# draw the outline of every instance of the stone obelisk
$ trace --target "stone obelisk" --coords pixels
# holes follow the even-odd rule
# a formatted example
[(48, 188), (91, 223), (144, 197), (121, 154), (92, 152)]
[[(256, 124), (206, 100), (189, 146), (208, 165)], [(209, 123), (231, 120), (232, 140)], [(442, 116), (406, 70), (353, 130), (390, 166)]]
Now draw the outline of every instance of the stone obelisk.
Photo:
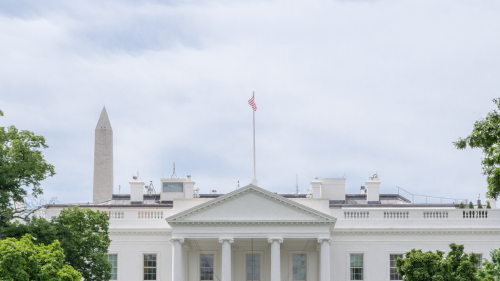
[(102, 111), (95, 130), (94, 166), (93, 185), (93, 203), (99, 203), (111, 199), (113, 191), (113, 132), (105, 107), (104, 107)]

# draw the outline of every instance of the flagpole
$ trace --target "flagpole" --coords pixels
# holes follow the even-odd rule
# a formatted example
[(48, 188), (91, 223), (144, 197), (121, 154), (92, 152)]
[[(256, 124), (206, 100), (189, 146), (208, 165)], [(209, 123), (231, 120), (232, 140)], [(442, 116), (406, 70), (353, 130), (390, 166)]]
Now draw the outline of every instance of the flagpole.
[[(252, 107), (253, 115), (253, 149), (254, 167), (254, 178), (252, 182), (252, 184), (257, 185), (256, 172), (256, 160), (255, 143), (255, 111)], [(253, 93), (253, 100), (254, 98), (254, 91)]]

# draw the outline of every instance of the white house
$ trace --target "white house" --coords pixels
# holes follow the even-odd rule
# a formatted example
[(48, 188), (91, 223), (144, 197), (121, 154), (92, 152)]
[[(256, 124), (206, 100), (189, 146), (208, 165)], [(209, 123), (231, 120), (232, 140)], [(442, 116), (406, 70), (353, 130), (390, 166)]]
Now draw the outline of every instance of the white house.
[[(101, 190), (113, 190), (94, 180), (94, 194), (98, 185), (98, 201), (91, 204), (79, 204), (81, 208), (89, 208), (108, 212), (110, 219), (110, 237), (112, 241), (109, 251), (109, 258), (113, 265), (113, 280), (214, 281), (320, 281), (366, 280), (370, 281), (401, 280), (394, 267), (394, 259), (412, 249), (449, 251), (448, 245), (453, 242), (465, 245), (466, 252), (472, 252), (489, 259), (489, 250), (500, 247), (500, 210), (496, 209), (496, 201), (490, 199), (491, 209), (458, 209), (458, 202), (442, 203), (414, 203), (413, 198), (406, 198), (398, 194), (379, 194), (380, 179), (375, 175), (367, 181), (358, 194), (345, 194), (345, 178), (317, 178), (312, 181), (308, 194), (277, 194), (272, 192), (273, 187), (248, 185), (226, 194), (199, 194), (191, 177), (160, 180), (161, 191), (157, 194), (145, 193), (145, 183), (135, 178), (130, 182), (131, 194), (109, 194)], [(68, 204), (47, 205), (46, 217), (57, 216)], [(112, 172), (111, 152), (107, 154), (105, 169)], [(101, 122), (95, 136), (103, 135), (109, 139), (109, 134), (97, 133), (109, 126)], [(100, 152), (110, 144), (96, 139)], [(106, 183), (112, 182), (107, 174), (99, 173)]]

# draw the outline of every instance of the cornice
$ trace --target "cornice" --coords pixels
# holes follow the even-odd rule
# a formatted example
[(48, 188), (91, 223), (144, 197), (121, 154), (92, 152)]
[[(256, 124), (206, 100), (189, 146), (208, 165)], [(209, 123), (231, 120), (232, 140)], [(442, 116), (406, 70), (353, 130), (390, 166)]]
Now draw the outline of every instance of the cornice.
[(337, 230), (331, 231), (332, 235), (350, 235), (354, 234), (365, 235), (390, 234), (403, 235), (439, 235), (462, 234), (466, 235), (469, 234), (495, 235), (500, 235), (500, 230), (416, 230), (418, 229), (413, 230), (405, 229), (397, 230), (393, 229), (381, 230), (363, 230)]
[(231, 192), (209, 201), (193, 207), (172, 216), (166, 218), (167, 222), (172, 222), (189, 215), (203, 210), (211, 207), (214, 205), (219, 204), (225, 201), (249, 192), (254, 192), (263, 196), (265, 196), (275, 201), (280, 204), (297, 209), (298, 210), (315, 216), (324, 220), (328, 220), (334, 222), (336, 221), (336, 218), (324, 213), (303, 205), (278, 195), (256, 186), (251, 184), (244, 187)]
[(141, 230), (143, 229), (136, 229), (138, 230), (132, 229), (116, 230), (110, 229), (109, 232), (109, 234), (117, 235), (118, 234), (171, 234), (172, 232), (172, 230), (155, 230), (147, 229)]
[(316, 221), (258, 221), (219, 221), (215, 220), (211, 221), (189, 221), (168, 221), (169, 224), (173, 226), (174, 225), (331, 225), (336, 222), (328, 220)]

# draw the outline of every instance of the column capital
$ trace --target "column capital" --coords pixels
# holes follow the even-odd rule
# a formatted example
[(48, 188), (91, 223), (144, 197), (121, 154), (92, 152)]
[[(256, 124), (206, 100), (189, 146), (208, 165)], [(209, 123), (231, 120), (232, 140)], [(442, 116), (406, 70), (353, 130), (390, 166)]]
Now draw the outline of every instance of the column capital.
[(220, 243), (224, 243), (226, 241), (230, 243), (230, 244), (234, 243), (234, 239), (232, 238), (219, 238), (218, 241)]
[(182, 244), (184, 244), (185, 241), (184, 238), (172, 238), (168, 240), (172, 243), (173, 243), (177, 241)]
[(276, 241), (281, 244), (282, 242), (283, 244), (283, 238), (268, 238), (268, 243), (274, 243), (272, 242)]
[(331, 247), (333, 240), (332, 238), (318, 238), (318, 243), (322, 244), (320, 243), (327, 242)]

